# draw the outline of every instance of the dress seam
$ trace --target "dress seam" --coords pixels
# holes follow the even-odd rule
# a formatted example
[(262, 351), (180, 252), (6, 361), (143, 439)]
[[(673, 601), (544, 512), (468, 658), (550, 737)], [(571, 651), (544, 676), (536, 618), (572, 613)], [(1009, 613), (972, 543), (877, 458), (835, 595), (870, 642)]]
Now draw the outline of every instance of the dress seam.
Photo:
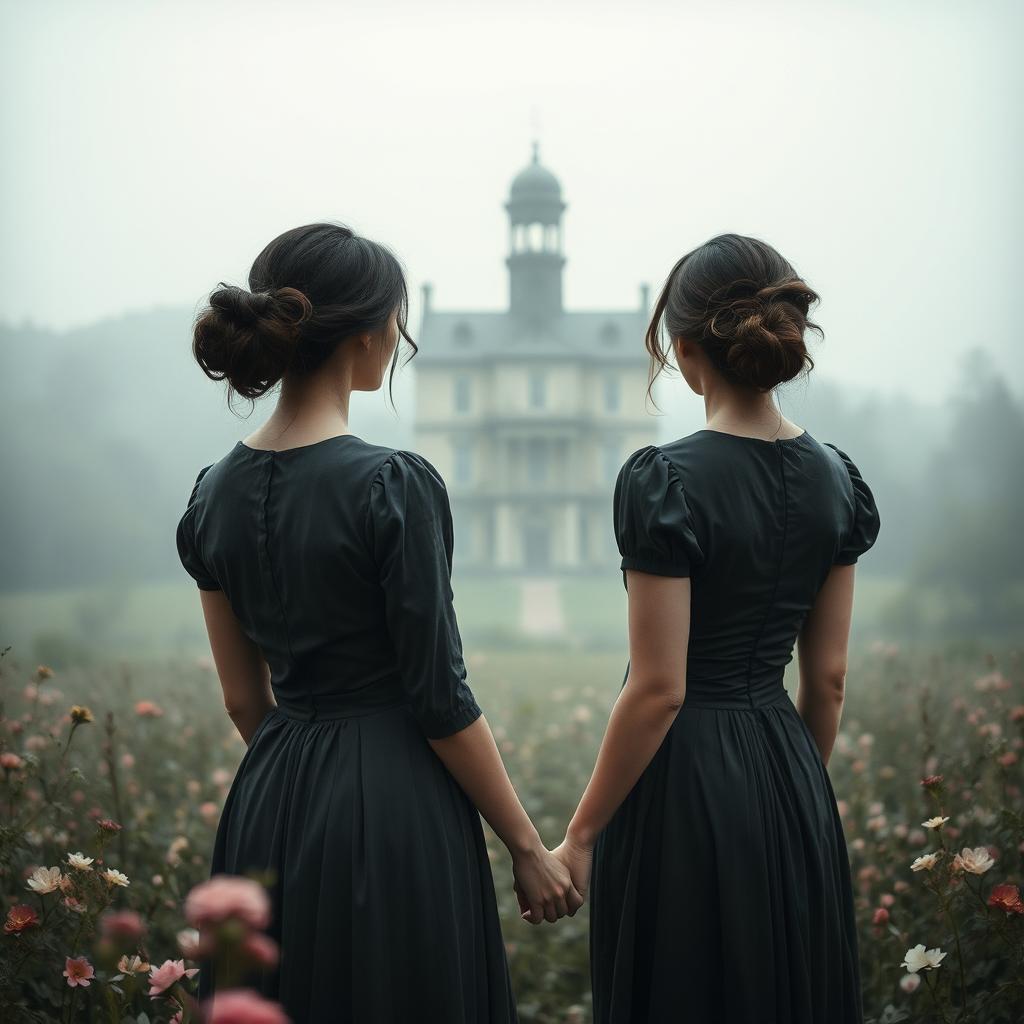
[(779, 453), (779, 467), (783, 493), (783, 522), (780, 541), (778, 563), (772, 592), (748, 658), (745, 685), (747, 700), (750, 708), (756, 708), (751, 692), (751, 685), (752, 663), (769, 617), (773, 608), (779, 585), (784, 559), (788, 522), (788, 495), (786, 483), (785, 464), (785, 453), (782, 445), (776, 444), (776, 449)]
[[(275, 577), (270, 547), (270, 536), (268, 510), (271, 488), (276, 460), (272, 457), (268, 460), (269, 466), (263, 504), (263, 521), (264, 547), (268, 573), (279, 607), (284, 631), (285, 643), (288, 653), (289, 669), (294, 668), (295, 661), (291, 643), (290, 631), (287, 614), (278, 583)], [(307, 683), (307, 696), (311, 712), (315, 717), (315, 704), (313, 698), (311, 683)]]

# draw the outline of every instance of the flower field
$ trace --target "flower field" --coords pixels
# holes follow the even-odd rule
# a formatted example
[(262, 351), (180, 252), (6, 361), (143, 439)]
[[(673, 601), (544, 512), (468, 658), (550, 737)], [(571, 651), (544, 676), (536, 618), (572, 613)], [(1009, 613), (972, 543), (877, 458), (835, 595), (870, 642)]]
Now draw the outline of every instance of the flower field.
[[(25, 665), (9, 649), (0, 660), (0, 888), (4, 926), (0, 939), (0, 1019), (21, 1021), (254, 1021), (281, 1024), (281, 1011), (244, 990), (243, 968), (272, 967), (278, 951), (265, 933), (269, 908), (259, 879), (207, 879), (207, 863), (219, 812), (244, 747), (223, 709), (210, 661), (118, 664), (104, 670)], [(829, 769), (846, 830), (856, 890), (866, 1021), (1008, 1024), (1024, 1020), (1024, 776), (1024, 665), (1020, 653), (907, 652), (880, 644), (851, 658), (846, 708)], [(625, 658), (607, 654), (496, 650), (469, 654), (470, 678), (521, 795), (547, 842), (555, 845), (588, 777), (596, 747), (625, 669)], [(487, 830), (520, 1016), (525, 1022), (588, 1022), (587, 909), (554, 925), (530, 926), (519, 919), (507, 856)], [(196, 957), (209, 955), (231, 992), (208, 1006), (197, 1001)]]

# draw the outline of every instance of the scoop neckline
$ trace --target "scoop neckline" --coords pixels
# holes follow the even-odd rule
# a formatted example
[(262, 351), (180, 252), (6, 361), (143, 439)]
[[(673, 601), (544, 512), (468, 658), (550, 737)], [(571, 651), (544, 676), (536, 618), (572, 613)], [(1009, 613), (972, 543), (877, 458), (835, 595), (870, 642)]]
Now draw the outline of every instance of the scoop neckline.
[(360, 439), (353, 432), (346, 432), (338, 435), (333, 435), (315, 442), (283, 449), (267, 449), (255, 448), (246, 444), (241, 440), (236, 441), (236, 448), (241, 448), (247, 451), (260, 454), (280, 455), (315, 448), (340, 438), (350, 437)]
[(735, 438), (740, 440), (753, 441), (763, 444), (768, 444), (772, 445), (798, 442), (808, 437), (808, 432), (805, 428), (800, 434), (789, 437), (770, 439), (761, 438), (747, 435), (739, 435), (734, 433), (705, 427), (694, 432), (701, 433), (715, 434)]

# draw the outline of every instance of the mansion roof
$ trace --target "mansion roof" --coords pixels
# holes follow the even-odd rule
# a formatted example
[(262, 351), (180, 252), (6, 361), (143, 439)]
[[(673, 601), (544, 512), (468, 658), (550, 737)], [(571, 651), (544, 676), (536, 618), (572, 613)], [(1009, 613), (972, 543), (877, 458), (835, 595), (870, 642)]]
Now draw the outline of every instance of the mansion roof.
[(649, 362), (643, 339), (648, 322), (646, 311), (565, 311), (540, 321), (528, 322), (505, 311), (460, 312), (429, 309), (424, 314), (420, 332), (413, 337), (420, 349), (415, 359), (418, 364), (466, 364), (523, 359), (533, 362), (543, 360), (585, 362), (639, 366)]

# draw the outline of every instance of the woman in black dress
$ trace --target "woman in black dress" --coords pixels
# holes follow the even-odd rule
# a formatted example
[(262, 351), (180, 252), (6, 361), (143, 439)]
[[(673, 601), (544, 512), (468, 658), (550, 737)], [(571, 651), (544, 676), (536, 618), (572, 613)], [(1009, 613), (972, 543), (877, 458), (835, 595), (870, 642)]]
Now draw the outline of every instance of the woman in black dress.
[[(197, 583), (227, 710), (248, 745), (229, 791), (216, 834), (210, 874), (264, 874), (272, 878), (270, 933), (281, 949), (277, 967), (249, 972), (244, 982), (281, 1003), (295, 1024), (406, 1024), (409, 1020), (467, 1024), (509, 1024), (517, 1019), (479, 810), (512, 854), (515, 886), (527, 920), (536, 925), (576, 911), (582, 902), (564, 865), (545, 848), (509, 782), (492, 734), (469, 686), (451, 592), (452, 520), (445, 483), (430, 462), (413, 452), (372, 444), (347, 429), (350, 392), (379, 389), (389, 360), (393, 373), (400, 336), (416, 349), (405, 328), (407, 296), (403, 272), (390, 251), (338, 225), (313, 224), (284, 233), (260, 253), (249, 275), (250, 290), (221, 285), (195, 324), (193, 352), (206, 374), (253, 400), (281, 380), (280, 402), (267, 423), (200, 472), (176, 532), (180, 560)], [(201, 962), (200, 997), (215, 990), (211, 965)]]
[[(647, 335), (647, 346), (659, 370), (669, 362), (661, 343), (663, 321), (683, 378), (704, 399), (708, 426), (671, 443), (638, 449), (622, 465), (614, 491), (614, 525), (628, 597), (629, 662), (591, 778), (557, 853), (571, 869), (577, 890), (591, 893), (590, 951), (595, 1024), (862, 1024), (859, 964), (849, 864), (842, 826), (826, 768), (841, 714), (856, 560), (875, 542), (881, 520), (871, 491), (849, 455), (784, 419), (772, 403), (771, 390), (813, 364), (803, 345), (809, 307), (818, 297), (772, 247), (752, 238), (724, 234), (681, 258), (667, 279)], [(795, 705), (784, 685), (784, 670), (798, 641), (800, 683)]]

